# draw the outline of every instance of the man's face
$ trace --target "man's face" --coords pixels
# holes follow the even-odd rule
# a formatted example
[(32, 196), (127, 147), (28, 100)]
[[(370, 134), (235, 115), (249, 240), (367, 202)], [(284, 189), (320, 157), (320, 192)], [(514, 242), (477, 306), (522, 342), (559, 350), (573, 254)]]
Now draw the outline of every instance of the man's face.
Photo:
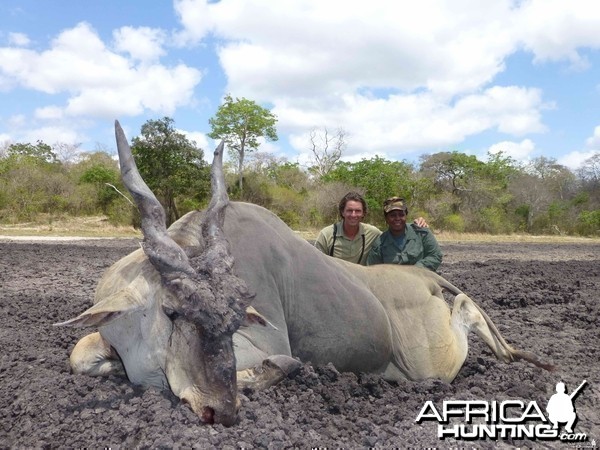
[(357, 226), (361, 221), (364, 217), (364, 212), (363, 207), (361, 202), (358, 201), (348, 200), (342, 213), (345, 223), (351, 226)]
[(405, 229), (407, 217), (405, 211), (401, 210), (393, 210), (385, 215), (385, 219), (392, 234), (401, 234)]

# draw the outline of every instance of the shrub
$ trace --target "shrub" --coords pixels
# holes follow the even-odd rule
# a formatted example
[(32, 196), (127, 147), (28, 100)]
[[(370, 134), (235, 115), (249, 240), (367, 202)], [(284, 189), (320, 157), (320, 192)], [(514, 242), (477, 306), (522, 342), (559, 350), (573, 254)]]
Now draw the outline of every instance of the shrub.
[(507, 216), (505, 212), (499, 208), (495, 207), (490, 207), (488, 208), (484, 208), (479, 211), (477, 217), (478, 227), (478, 231), (493, 234), (509, 233), (513, 231), (510, 223), (507, 219)]
[(579, 234), (588, 236), (591, 235), (600, 235), (600, 210), (595, 210), (593, 211), (582, 211), (579, 215), (577, 219), (577, 231)]
[(465, 228), (465, 224), (464, 220), (461, 215), (457, 214), (452, 214), (445, 216), (442, 220), (442, 229), (449, 231), (460, 232), (464, 232)]

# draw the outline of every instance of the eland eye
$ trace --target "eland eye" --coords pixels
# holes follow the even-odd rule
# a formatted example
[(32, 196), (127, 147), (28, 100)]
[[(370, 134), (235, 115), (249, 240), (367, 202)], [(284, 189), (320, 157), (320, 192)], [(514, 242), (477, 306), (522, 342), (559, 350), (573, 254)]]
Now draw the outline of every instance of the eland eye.
[(179, 313), (173, 309), (169, 307), (165, 306), (163, 306), (163, 311), (168, 318), (172, 321), (174, 321), (179, 315)]

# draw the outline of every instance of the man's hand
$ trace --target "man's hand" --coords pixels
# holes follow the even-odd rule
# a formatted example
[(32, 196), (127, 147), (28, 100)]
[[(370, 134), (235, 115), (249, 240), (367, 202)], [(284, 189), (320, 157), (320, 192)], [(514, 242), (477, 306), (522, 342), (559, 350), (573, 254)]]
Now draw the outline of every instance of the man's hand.
[(419, 226), (417, 227), (428, 228), (428, 224), (427, 223), (423, 217), (419, 217), (414, 220), (415, 225)]

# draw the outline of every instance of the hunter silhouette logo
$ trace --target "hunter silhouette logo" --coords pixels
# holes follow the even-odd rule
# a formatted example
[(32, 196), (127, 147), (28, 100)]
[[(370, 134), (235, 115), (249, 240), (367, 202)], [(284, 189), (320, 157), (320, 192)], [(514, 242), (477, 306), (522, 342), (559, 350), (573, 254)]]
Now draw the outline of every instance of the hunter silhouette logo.
[(574, 398), (576, 397), (587, 382), (585, 379), (574, 392), (569, 395), (565, 393), (565, 384), (559, 381), (556, 385), (556, 393), (552, 395), (546, 408), (549, 420), (553, 423), (553, 429), (558, 429), (558, 423), (566, 423), (565, 430), (568, 433), (573, 433), (573, 426), (577, 418), (577, 417), (573, 403)]

